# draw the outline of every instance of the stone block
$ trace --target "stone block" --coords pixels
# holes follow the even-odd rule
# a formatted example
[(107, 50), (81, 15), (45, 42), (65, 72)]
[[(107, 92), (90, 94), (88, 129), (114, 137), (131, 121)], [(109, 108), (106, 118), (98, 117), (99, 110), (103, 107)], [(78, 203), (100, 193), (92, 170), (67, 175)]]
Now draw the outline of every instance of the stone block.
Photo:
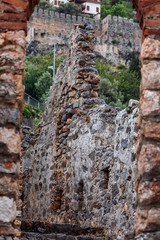
[[(3, 99), (4, 102), (15, 104), (16, 102), (20, 104), (22, 104), (24, 103), (24, 99), (23, 95), (24, 91), (23, 80), (23, 76), (21, 75), (15, 75), (11, 73), (4, 73), (0, 75), (0, 80), (1, 84), (0, 89), (0, 99)], [(5, 95), (5, 99), (4, 97)], [(9, 69), (9, 66), (8, 67)]]
[(160, 93), (158, 91), (144, 90), (142, 95), (141, 98), (140, 106), (142, 117), (152, 116), (159, 115), (160, 115), (160, 104), (159, 106), (160, 98)]
[(11, 194), (15, 195), (17, 190), (17, 181), (16, 181), (10, 177), (4, 176), (5, 177), (1, 177), (0, 180), (0, 195), (4, 195)]
[(139, 184), (138, 191), (138, 199), (140, 208), (142, 205), (143, 207), (149, 205), (153, 205), (153, 206), (159, 203), (160, 201), (160, 181), (156, 180), (155, 180), (152, 182), (148, 181), (142, 182)]
[(160, 123), (156, 122), (154, 122), (142, 120), (141, 128), (145, 137), (145, 138), (152, 139), (160, 141)]
[(20, 155), (19, 154), (21, 150), (21, 143), (20, 134), (15, 132), (15, 130), (13, 129), (9, 129), (0, 127), (0, 147), (1, 145), (0, 151), (1, 153), (10, 154), (16, 154)]
[(145, 39), (142, 45), (141, 52), (141, 57), (142, 61), (146, 59), (160, 59), (160, 41), (158, 40), (153, 39), (149, 38), (145, 38)]
[(13, 221), (15, 219), (16, 215), (16, 204), (14, 200), (14, 199), (3, 196), (0, 196), (0, 221), (3, 222), (9, 223)]
[(142, 74), (141, 87), (142, 90), (160, 90), (160, 63), (157, 61), (152, 61), (147, 64), (143, 64), (143, 66), (141, 70)]
[(160, 145), (156, 145), (149, 143), (147, 144), (143, 144), (141, 148), (140, 155), (139, 153), (138, 166), (138, 170), (139, 176), (140, 174), (142, 178), (148, 180), (160, 175)]
[[(23, 52), (5, 51), (6, 52), (2, 52), (0, 56), (0, 70), (8, 70), (8, 71), (12, 70), (16, 71), (14, 70), (23, 70), (25, 65), (25, 56)], [(16, 46), (15, 49), (16, 51)]]
[(136, 223), (135, 228), (136, 230), (136, 234), (140, 234), (142, 232), (148, 232), (153, 231), (151, 232), (158, 231), (160, 228), (160, 220), (159, 222), (160, 216), (160, 208), (152, 208), (150, 209), (139, 209), (137, 210), (136, 219)]
[(15, 108), (16, 109), (12, 108), (11, 109), (3, 106), (0, 106), (0, 124), (3, 125), (12, 124), (16, 126), (17, 127), (19, 127), (20, 121), (20, 116), (19, 109)]

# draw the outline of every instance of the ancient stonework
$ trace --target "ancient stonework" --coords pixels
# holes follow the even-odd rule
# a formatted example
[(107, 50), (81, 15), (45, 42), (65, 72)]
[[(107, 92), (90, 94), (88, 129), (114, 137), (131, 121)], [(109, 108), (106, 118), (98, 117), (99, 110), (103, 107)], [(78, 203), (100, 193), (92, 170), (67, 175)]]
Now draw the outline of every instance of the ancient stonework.
[(72, 16), (72, 15), (55, 12), (36, 8), (28, 24), (28, 28), (27, 45), (27, 54), (35, 54), (38, 52), (51, 51), (53, 48), (53, 44), (56, 43), (60, 46), (61, 50), (63, 45), (63, 47), (68, 48), (70, 33), (75, 24), (79, 24), (90, 23), (95, 30), (95, 35), (96, 39), (95, 44), (95, 51), (100, 54), (109, 61), (115, 63), (121, 63), (125, 64), (129, 59), (134, 52), (139, 54), (141, 43), (141, 31), (138, 24), (133, 21), (133, 19), (122, 18), (116, 16), (112, 17), (109, 15), (101, 21), (90, 18), (79, 16)]
[(71, 35), (69, 53), (65, 61), (60, 65), (55, 78), (39, 129), (37, 136), (24, 153), (23, 162), (23, 183), (24, 195), (23, 212), (24, 230), (28, 230), (30, 225), (32, 230), (39, 232), (36, 222), (40, 225), (45, 222), (47, 224), (42, 228), (46, 229), (48, 222), (60, 223), (78, 224), (78, 226), (88, 226), (97, 229), (94, 238), (96, 236), (114, 239), (134, 239), (134, 219), (136, 207), (136, 193), (135, 189), (136, 169), (136, 164), (135, 147), (137, 135), (137, 120), (138, 114), (137, 101), (130, 101), (128, 109), (118, 112), (119, 110), (106, 105), (104, 100), (98, 98), (97, 94), (99, 79), (95, 64), (95, 56), (93, 52), (94, 38), (94, 34), (93, 30), (88, 30), (81, 26), (77, 26)]
[(160, 108), (159, 102), (160, 96), (159, 92), (160, 88), (160, 84), (159, 80), (160, 76), (160, 27), (159, 13), (160, 5), (158, 1), (155, 0), (151, 1), (145, 0), (143, 1), (133, 1), (134, 7), (136, 8), (138, 17), (143, 31), (142, 34), (142, 47), (141, 51), (142, 71), (142, 78), (140, 90), (141, 99), (140, 104), (139, 131), (137, 148), (138, 164), (138, 205), (136, 219), (136, 225), (135, 227), (138, 240), (143, 239), (149, 240), (150, 239), (160, 239), (160, 182), (159, 178), (160, 174)]
[(21, 203), (19, 198), (21, 187), (20, 167), (21, 147), (21, 133), (20, 126), (22, 117), (21, 114), (23, 110), (24, 97), (23, 94), (24, 89), (23, 85), (24, 73), (25, 51), (25, 43), (27, 20), (33, 10), (33, 8), (38, 1), (19, 1), (21, 0), (13, 1), (4, 0), (0, 2), (0, 239), (12, 239), (13, 236), (20, 236), (21, 214)]

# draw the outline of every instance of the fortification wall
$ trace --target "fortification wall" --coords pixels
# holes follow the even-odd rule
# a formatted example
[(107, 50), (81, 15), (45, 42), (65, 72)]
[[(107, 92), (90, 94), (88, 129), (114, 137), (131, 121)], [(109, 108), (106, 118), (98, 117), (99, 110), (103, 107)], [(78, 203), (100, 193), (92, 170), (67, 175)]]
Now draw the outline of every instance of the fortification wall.
[(128, 109), (120, 112), (114, 108), (107, 106), (103, 100), (98, 98), (97, 94), (99, 78), (96, 68), (95, 61), (95, 55), (93, 54), (94, 44), (94, 36), (93, 31), (89, 31), (77, 27), (72, 33), (72, 38), (67, 59), (61, 64), (57, 72), (56, 76), (38, 133), (34, 143), (27, 151), (23, 158), (25, 168), (23, 172), (24, 186), (23, 220), (31, 226), (33, 221), (76, 224), (94, 227), (99, 227), (101, 230), (101, 236), (105, 236), (105, 239), (123, 239), (125, 235), (129, 239), (133, 239), (134, 235), (134, 217), (136, 205), (135, 178), (136, 167), (135, 146), (137, 134), (137, 122), (138, 110), (136, 107), (137, 102), (132, 101)]
[(114, 63), (126, 63), (133, 52), (140, 52), (141, 40), (141, 31), (139, 25), (139, 24), (134, 22), (133, 19), (129, 19), (115, 16), (113, 17), (109, 15), (108, 15), (102, 22), (101, 40), (97, 41), (97, 43), (95, 49), (98, 52), (104, 57), (110, 61)]
[(78, 16), (74, 16), (62, 14), (57, 13), (52, 11), (50, 12), (40, 9), (36, 9), (31, 19), (28, 23), (28, 28), (29, 30), (27, 38), (28, 43), (35, 40), (40, 42), (42, 49), (46, 50), (53, 46), (54, 43), (63, 44), (68, 46), (68, 40), (73, 27), (76, 24), (90, 23), (95, 30), (96, 39), (95, 46), (95, 50), (99, 53), (105, 58), (114, 63), (123, 63), (127, 62), (130, 56), (134, 52), (140, 52), (141, 32), (138, 24), (132, 21), (134, 19), (128, 19), (119, 17), (115, 17), (107, 16), (100, 24), (100, 21), (94, 19)]
[(30, 41), (36, 40), (40, 41), (40, 43), (49, 45), (53, 46), (53, 42), (57, 42), (60, 44), (64, 44), (68, 45), (68, 40), (73, 27), (76, 24), (82, 24), (86, 22), (89, 22), (97, 31), (100, 27), (100, 25), (99, 21), (90, 18), (79, 16), (75, 16), (67, 14), (60, 13), (36, 8), (29, 22), (28, 23), (28, 29), (29, 29), (27, 38), (27, 42), (32, 42)]

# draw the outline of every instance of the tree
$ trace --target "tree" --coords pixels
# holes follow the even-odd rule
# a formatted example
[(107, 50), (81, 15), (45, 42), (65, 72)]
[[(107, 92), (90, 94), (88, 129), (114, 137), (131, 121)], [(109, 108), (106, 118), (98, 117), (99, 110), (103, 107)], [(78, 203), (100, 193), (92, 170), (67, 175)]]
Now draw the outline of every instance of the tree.
[(60, 4), (58, 8), (57, 8), (54, 10), (60, 13), (64, 13), (74, 15), (81, 15), (82, 9), (78, 7), (78, 6), (73, 3), (68, 3), (64, 4)]
[(105, 18), (108, 15), (115, 16), (119, 16), (129, 18), (133, 17), (133, 13), (132, 4), (129, 0), (129, 3), (128, 1), (108, 0), (103, 0), (103, 2), (101, 10), (101, 19)]
[[(24, 82), (25, 88), (25, 92), (32, 96), (33, 97), (40, 100), (43, 94), (47, 95), (46, 92), (46, 86), (44, 86), (44, 89), (39, 89), (42, 86), (37, 84), (41, 81), (43, 82), (41, 78), (45, 79), (46, 78), (50, 83), (50, 76), (52, 80), (52, 77), (53, 71), (49, 69), (48, 70), (48, 66), (52, 66), (53, 64), (53, 52), (50, 52), (50, 53), (42, 55), (43, 54), (39, 54), (35, 56), (31, 55), (30, 55), (26, 57), (25, 66), (25, 78)], [(60, 56), (56, 56), (56, 67), (55, 65), (56, 71), (62, 60), (63, 62), (64, 56), (62, 55), (58, 55)], [(47, 91), (48, 89), (48, 84), (47, 86)]]
[(48, 92), (50, 87), (52, 84), (53, 79), (50, 73), (48, 72), (44, 72), (43, 74), (38, 80), (35, 84), (35, 86), (37, 93), (38, 97), (41, 98), (44, 93), (46, 96), (46, 91)]

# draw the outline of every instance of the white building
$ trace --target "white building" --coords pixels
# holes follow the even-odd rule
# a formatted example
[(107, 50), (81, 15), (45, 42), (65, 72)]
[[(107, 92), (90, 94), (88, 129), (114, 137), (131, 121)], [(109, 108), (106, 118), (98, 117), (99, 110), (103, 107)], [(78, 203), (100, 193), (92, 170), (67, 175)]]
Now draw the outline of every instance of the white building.
[[(101, 0), (86, 0), (86, 2), (81, 4), (81, 5), (85, 7), (86, 8), (82, 11), (84, 14), (95, 15), (100, 14), (101, 8), (101, 4), (102, 4)], [(50, 0), (50, 4), (51, 3), (56, 7), (57, 7), (61, 4), (64, 4), (71, 1), (67, 0)], [(77, 3), (78, 7), (80, 5), (79, 1), (77, 0), (78, 4)]]
[(54, 5), (56, 7), (57, 7), (61, 4), (63, 4), (69, 2), (68, 0), (50, 0), (50, 3)]
[(83, 13), (88, 14), (95, 15), (100, 14), (101, 8), (101, 4), (102, 4), (101, 0), (87, 0), (86, 2), (81, 5), (84, 5), (85, 6), (85, 10), (84, 8)]

